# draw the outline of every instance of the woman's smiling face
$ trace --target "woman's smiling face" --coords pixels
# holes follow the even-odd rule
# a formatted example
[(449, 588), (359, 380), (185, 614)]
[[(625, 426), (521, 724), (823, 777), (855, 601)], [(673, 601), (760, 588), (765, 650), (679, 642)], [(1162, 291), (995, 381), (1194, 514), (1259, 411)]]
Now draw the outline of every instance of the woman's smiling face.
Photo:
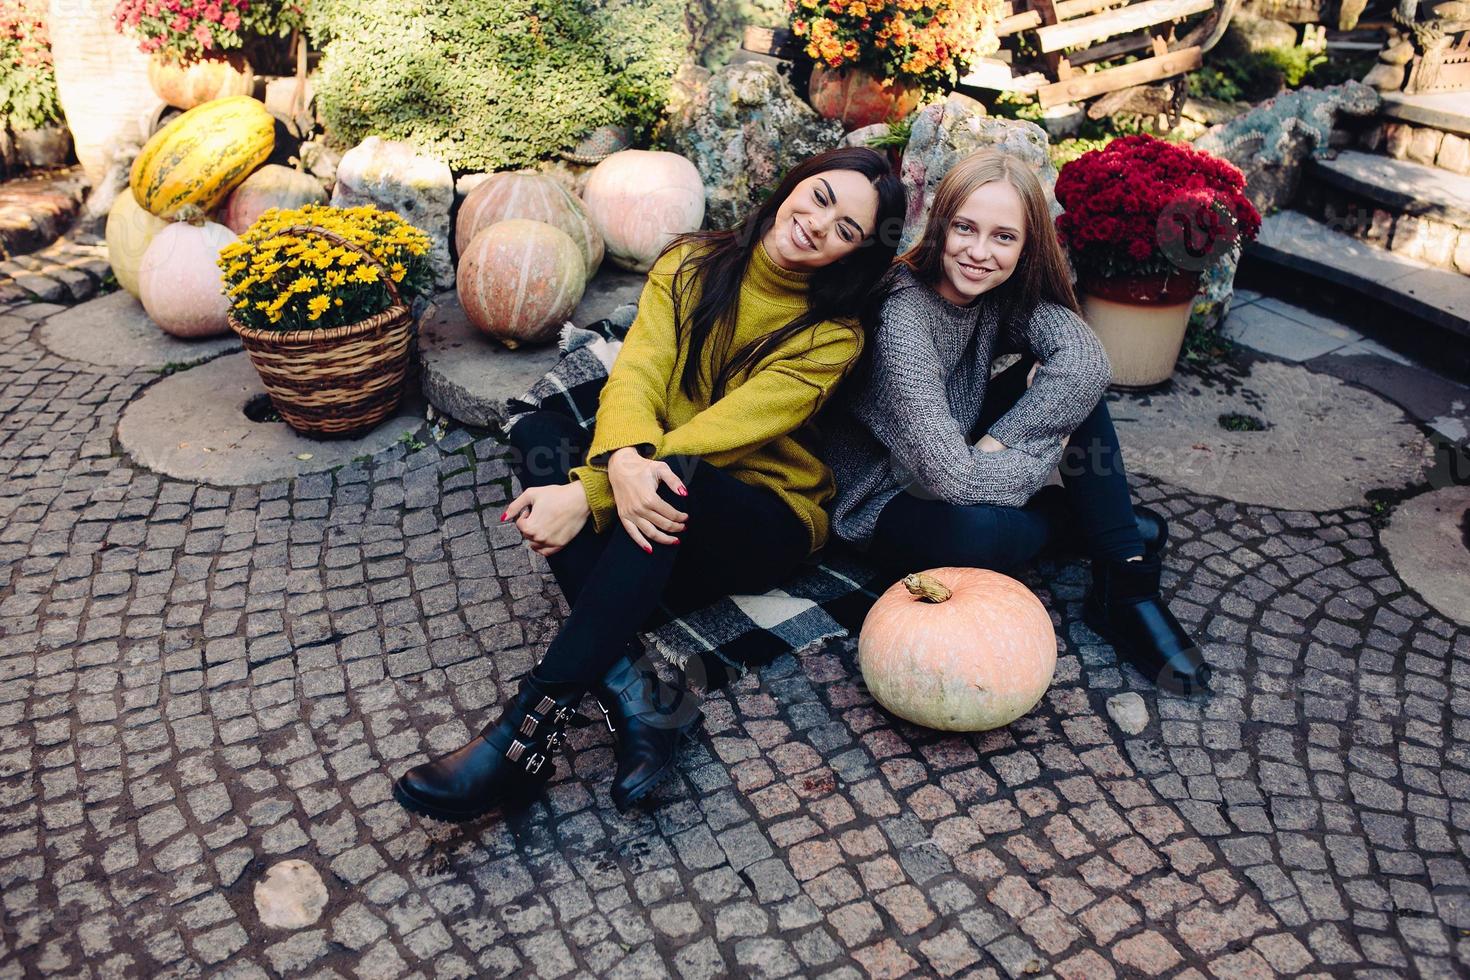
[(873, 231), (878, 207), (878, 195), (866, 176), (851, 170), (833, 170), (816, 174), (800, 182), (779, 208), (771, 227), (762, 239), (768, 254), (780, 267), (793, 271), (812, 271), (830, 265), (856, 250)]
[(1024, 208), (1020, 195), (1007, 180), (993, 180), (976, 189), (961, 205), (950, 224), (943, 249), (942, 272), (937, 288), (942, 297), (958, 305), (967, 305), (1007, 280), (1015, 270), (1024, 248), (1026, 233)]

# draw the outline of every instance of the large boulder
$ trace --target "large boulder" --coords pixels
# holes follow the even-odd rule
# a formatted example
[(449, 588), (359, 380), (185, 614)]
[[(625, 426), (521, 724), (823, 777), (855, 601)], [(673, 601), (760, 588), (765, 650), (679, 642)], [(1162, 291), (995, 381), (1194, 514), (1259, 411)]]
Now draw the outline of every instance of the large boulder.
[(667, 148), (693, 161), (706, 187), (706, 215), (709, 226), (718, 229), (734, 228), (795, 163), (840, 144), (844, 131), (838, 123), (821, 118), (770, 65), (754, 62), (727, 65), (714, 73), (699, 68), (682, 70), (675, 84), (675, 95), (664, 137)]
[(908, 195), (908, 207), (900, 251), (909, 249), (922, 234), (937, 186), (953, 164), (979, 149), (999, 149), (1024, 162), (1036, 172), (1048, 196), (1053, 216), (1061, 212), (1052, 193), (1057, 174), (1049, 159), (1047, 134), (1039, 125), (1026, 121), (988, 117), (983, 106), (968, 97), (953, 92), (947, 99), (926, 106), (917, 113), (903, 157), (901, 176)]
[(331, 202), (332, 206), (349, 207), (368, 205), (396, 213), (415, 226), (429, 234), (433, 242), (429, 256), (436, 289), (449, 289), (455, 286), (455, 274), (449, 251), (451, 208), (454, 202), (454, 182), (448, 165), (443, 160), (422, 153), (411, 143), (385, 140), (374, 135), (343, 155), (336, 169), (336, 183)]
[(1263, 215), (1286, 207), (1296, 194), (1303, 165), (1309, 155), (1325, 157), (1333, 152), (1330, 143), (1331, 132), (1339, 115), (1367, 116), (1377, 112), (1382, 100), (1377, 92), (1355, 80), (1324, 88), (1304, 88), (1283, 94), (1234, 119), (1211, 128), (1194, 142), (1194, 147), (1231, 161), (1246, 174), (1246, 195)]

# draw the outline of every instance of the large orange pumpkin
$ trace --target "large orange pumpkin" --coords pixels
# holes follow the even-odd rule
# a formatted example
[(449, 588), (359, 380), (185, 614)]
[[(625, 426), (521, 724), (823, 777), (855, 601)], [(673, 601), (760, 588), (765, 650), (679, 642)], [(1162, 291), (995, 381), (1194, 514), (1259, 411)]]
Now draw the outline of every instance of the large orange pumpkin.
[(604, 243), (601, 235), (593, 225), (582, 203), (556, 179), (533, 170), (492, 174), (467, 195), (456, 216), (455, 243), (457, 254), (463, 256), (476, 234), (498, 221), (519, 218), (547, 223), (567, 233), (577, 245), (584, 258), (589, 278), (595, 274), (604, 257)]
[(585, 263), (575, 243), (566, 233), (546, 223), (518, 218), (492, 224), (476, 235), (460, 259), (456, 278), (458, 295), (469, 320), (480, 330), (513, 349), (523, 343), (543, 343), (556, 338), (562, 325), (580, 302), (587, 280)]
[(859, 661), (864, 681), (875, 699), (893, 714), (919, 725), (940, 730), (974, 732), (1005, 726), (1030, 711), (1049, 688), (1056, 664), (1056, 639), (1051, 619), (1041, 601), (1022, 584), (1002, 574), (982, 569), (947, 567), (911, 575), (889, 588), (872, 607), (863, 624), (859, 641)]
[(155, 92), (167, 104), (186, 110), (216, 99), (234, 96), (250, 95), (254, 86), (255, 76), (248, 60), (238, 52), (213, 54), (176, 61), (154, 56), (149, 63), (148, 78)]
[(615, 153), (597, 165), (589, 177), (582, 196), (588, 212), (604, 240), (608, 258), (617, 265), (636, 272), (647, 272), (665, 245), (676, 235), (698, 230), (704, 219), (705, 191), (699, 172), (689, 160), (675, 153), (638, 150), (627, 150)]

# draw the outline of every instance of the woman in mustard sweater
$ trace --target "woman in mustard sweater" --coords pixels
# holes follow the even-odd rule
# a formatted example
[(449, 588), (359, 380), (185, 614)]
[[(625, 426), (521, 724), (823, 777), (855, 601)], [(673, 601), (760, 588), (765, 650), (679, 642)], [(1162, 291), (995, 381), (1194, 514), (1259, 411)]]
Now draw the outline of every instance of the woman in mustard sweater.
[(584, 694), (592, 690), (618, 739), (613, 799), (622, 810), (646, 793), (669, 768), (680, 737), (698, 719), (658, 705), (651, 670), (637, 667), (637, 630), (662, 602), (687, 605), (731, 593), (761, 593), (775, 587), (827, 539), (826, 504), (834, 492), (831, 472), (814, 453), (808, 422), (860, 356), (870, 292), (894, 257), (905, 210), (904, 191), (882, 154), (865, 148), (843, 148), (818, 155), (793, 168), (768, 199), (735, 230), (684, 235), (666, 248), (649, 274), (634, 322), (603, 390), (591, 445), (578, 424), (544, 411), (518, 421), (512, 434), (523, 491), (501, 519), (514, 521), (534, 551), (546, 556), (572, 609), (563, 626), (500, 717), (469, 744), (441, 759), (413, 768), (395, 783), (395, 796), (407, 809), (442, 819), (463, 820), (536, 795), (552, 773), (548, 761)]

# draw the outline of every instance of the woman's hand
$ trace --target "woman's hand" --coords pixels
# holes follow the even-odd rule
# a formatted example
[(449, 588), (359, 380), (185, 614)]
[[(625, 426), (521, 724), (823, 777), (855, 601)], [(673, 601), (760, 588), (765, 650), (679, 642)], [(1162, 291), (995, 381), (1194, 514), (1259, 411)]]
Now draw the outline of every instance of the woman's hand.
[(677, 545), (679, 540), (671, 535), (684, 531), (688, 515), (679, 511), (658, 495), (659, 484), (664, 484), (682, 496), (687, 496), (687, 489), (665, 462), (644, 458), (635, 447), (625, 447), (612, 453), (608, 459), (607, 471), (616, 506), (624, 529), (632, 540), (647, 552), (653, 551), (650, 541), (667, 545)]
[(981, 438), (978, 443), (978, 448), (984, 452), (996, 452), (1001, 451), (1007, 448), (1003, 443), (987, 432)]
[(501, 520), (513, 520), (532, 550), (543, 557), (553, 555), (575, 538), (585, 524), (591, 512), (585, 491), (578, 481), (561, 485), (530, 487), (510, 503)]

